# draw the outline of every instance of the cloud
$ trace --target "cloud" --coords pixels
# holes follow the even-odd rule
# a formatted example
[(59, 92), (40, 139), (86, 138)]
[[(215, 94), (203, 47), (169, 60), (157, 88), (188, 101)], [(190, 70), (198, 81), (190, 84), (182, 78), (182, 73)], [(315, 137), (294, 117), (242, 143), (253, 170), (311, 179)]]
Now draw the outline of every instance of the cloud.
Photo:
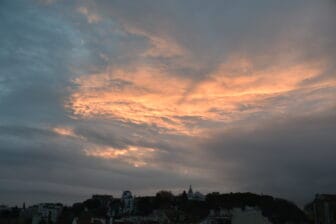
[[(1, 194), (6, 198), (5, 202), (13, 204), (25, 201), (30, 204), (44, 201), (49, 199), (71, 203), (77, 200), (82, 200), (88, 197), (93, 193), (112, 193), (118, 195), (125, 188), (131, 189), (138, 193), (154, 193), (157, 188), (175, 188), (185, 184), (185, 177), (174, 170), (168, 170), (163, 167), (155, 167), (155, 165), (160, 166), (161, 161), (168, 162), (156, 155), (156, 150), (148, 147), (128, 147), (124, 149), (116, 149), (105, 147), (94, 142), (87, 142), (81, 138), (75, 138), (71, 136), (60, 135), (52, 130), (35, 127), (11, 126), (2, 126), (0, 130), (1, 158), (0, 169)], [(196, 180), (200, 178), (191, 176), (189, 180)], [(26, 183), (24, 189), (21, 183)], [(172, 178), (176, 181), (171, 183)]]
[[(285, 104), (274, 104), (278, 98), (292, 95), (294, 100), (302, 93), (314, 95), (315, 91), (320, 90), (331, 89), (331, 93), (319, 91), (318, 97), (301, 98), (302, 104), (308, 104), (303, 101), (311, 101), (310, 111), (317, 109), (322, 110), (333, 105), (333, 99), (336, 82), (331, 80), (302, 85), (300, 84), (305, 81), (320, 76), (324, 70), (323, 62), (297, 64), (289, 67), (275, 66), (260, 70), (254, 66), (249, 59), (238, 58), (229, 60), (220, 65), (218, 69), (196, 84), (190, 79), (172, 74), (161, 68), (139, 65), (134, 69), (114, 69), (98, 74), (86, 75), (73, 80), (77, 87), (70, 99), (68, 106), (75, 116), (86, 118), (98, 117), (116, 119), (121, 121), (139, 124), (153, 125), (162, 128), (168, 132), (189, 135), (201, 135), (209, 129), (213, 128), (214, 123), (229, 125), (252, 117), (256, 118), (261, 111), (266, 115), (271, 116), (275, 114), (292, 113), (293, 106), (288, 96)], [(318, 104), (313, 102), (318, 100)], [(321, 105), (325, 101), (326, 105)]]
[(192, 1), (159, 1), (145, 0), (140, 2), (122, 1), (38, 1), (7, 0), (0, 2), (0, 31), (2, 35), (0, 42), (0, 195), (4, 203), (17, 203), (22, 199), (32, 203), (45, 200), (65, 200), (69, 203), (86, 198), (90, 193), (112, 193), (117, 195), (124, 189), (131, 189), (141, 194), (152, 193), (163, 188), (179, 191), (191, 183), (201, 190), (242, 191), (246, 190), (274, 194), (301, 202), (305, 201), (317, 192), (330, 192), (336, 184), (332, 180), (335, 143), (333, 139), (335, 115), (336, 83), (335, 77), (336, 33), (335, 2), (306, 0), (284, 1)]
[[(292, 60), (320, 56), (325, 56), (324, 52), (329, 47), (334, 48), (330, 44), (334, 41), (335, 33), (328, 29), (333, 26), (335, 21), (334, 10), (334, 4), (329, 1), (318, 2), (314, 1), (300, 1), (280, 3), (273, 1), (260, 1), (252, 3), (248, 1), (228, 2), (216, 1), (206, 4), (200, 0), (192, 3), (176, 1), (167, 2), (145, 1), (138, 3), (119, 1), (111, 2), (102, 0), (95, 5), (105, 15), (113, 18), (126, 28), (135, 28), (148, 36), (159, 37), (173, 40), (187, 52), (190, 61), (202, 68), (199, 75), (210, 70), (233, 53), (241, 53), (257, 59), (261, 58), (260, 64), (281, 63), (283, 53), (292, 53)], [(174, 62), (187, 59), (180, 57)], [(317, 41), (321, 44), (316, 45)]]
[(89, 10), (85, 7), (80, 7), (78, 8), (78, 12), (79, 12), (85, 16), (86, 16), (88, 23), (95, 23), (99, 22), (102, 18), (98, 15), (91, 12), (89, 12)]
[(55, 127), (51, 130), (54, 132), (59, 135), (63, 136), (76, 137), (80, 137), (78, 136), (74, 133), (74, 132), (72, 128), (66, 127)]
[(154, 160), (153, 162), (152, 160), (150, 164), (148, 164), (147, 160), (151, 158), (152, 155), (156, 150), (157, 149), (140, 147), (133, 146), (129, 146), (129, 147), (124, 149), (106, 148), (94, 148), (86, 149), (85, 152), (87, 156), (100, 157), (100, 158), (109, 159), (117, 159), (125, 161), (135, 167), (140, 167), (149, 165), (152, 166), (154, 165)]
[(206, 150), (206, 154), (211, 156), (207, 160), (212, 161), (213, 168), (218, 176), (218, 182), (240, 188), (242, 191), (255, 191), (260, 193), (275, 194), (284, 197), (294, 199), (301, 204), (305, 203), (312, 198), (313, 193), (328, 192), (333, 192), (334, 181), (332, 175), (336, 168), (331, 159), (335, 154), (334, 150), (336, 143), (332, 136), (336, 129), (335, 122), (336, 117), (333, 111), (308, 116), (283, 118), (275, 117), (271, 120), (264, 122), (256, 128), (252, 129), (235, 129), (215, 134), (212, 139), (202, 143), (202, 145)]

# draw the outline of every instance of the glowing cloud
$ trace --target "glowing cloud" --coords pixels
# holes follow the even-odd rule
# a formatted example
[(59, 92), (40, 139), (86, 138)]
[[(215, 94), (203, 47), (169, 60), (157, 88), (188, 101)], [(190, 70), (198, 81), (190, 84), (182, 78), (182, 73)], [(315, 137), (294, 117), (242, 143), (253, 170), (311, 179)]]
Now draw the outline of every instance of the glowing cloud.
[(59, 135), (66, 136), (74, 137), (78, 137), (74, 132), (72, 128), (66, 127), (55, 127), (51, 130), (54, 132)]
[(110, 147), (100, 147), (96, 146), (96, 147), (88, 149), (85, 150), (86, 155), (105, 159), (117, 159), (127, 163), (133, 166), (134, 167), (139, 167), (148, 166), (148, 161), (151, 160), (156, 150), (152, 148), (141, 147), (129, 146), (128, 148), (122, 149), (118, 149)]
[(323, 69), (323, 63), (305, 63), (284, 67), (274, 66), (264, 69), (255, 68), (251, 60), (244, 58), (233, 58), (222, 64), (216, 70), (201, 81), (196, 82), (191, 79), (181, 77), (176, 74), (171, 74), (160, 68), (143, 65), (133, 69), (114, 69), (107, 72), (80, 77), (74, 80), (78, 88), (71, 96), (68, 106), (76, 116), (87, 118), (98, 117), (115, 119), (131, 123), (153, 125), (167, 132), (191, 135), (198, 135), (208, 128), (205, 122), (223, 122), (227, 124), (244, 119), (253, 114), (261, 111), (268, 113), (287, 112), (291, 110), (290, 106), (281, 108), (275, 107), (267, 107), (267, 103), (270, 98), (288, 94), (292, 92), (307, 89), (327, 87), (334, 84), (329, 82), (325, 83), (315, 83), (303, 87), (302, 82), (319, 76)]

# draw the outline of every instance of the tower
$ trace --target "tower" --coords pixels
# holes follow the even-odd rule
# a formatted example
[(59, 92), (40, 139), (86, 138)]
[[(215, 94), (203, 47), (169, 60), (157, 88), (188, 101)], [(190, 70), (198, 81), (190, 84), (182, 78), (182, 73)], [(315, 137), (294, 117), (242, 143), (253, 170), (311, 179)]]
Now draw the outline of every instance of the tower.
[(188, 194), (189, 195), (187, 195), (189, 200), (193, 198), (194, 195), (191, 184), (189, 187)]
[(124, 191), (121, 198), (122, 202), (122, 205), (123, 213), (132, 213), (134, 209), (134, 198), (131, 192), (129, 191)]

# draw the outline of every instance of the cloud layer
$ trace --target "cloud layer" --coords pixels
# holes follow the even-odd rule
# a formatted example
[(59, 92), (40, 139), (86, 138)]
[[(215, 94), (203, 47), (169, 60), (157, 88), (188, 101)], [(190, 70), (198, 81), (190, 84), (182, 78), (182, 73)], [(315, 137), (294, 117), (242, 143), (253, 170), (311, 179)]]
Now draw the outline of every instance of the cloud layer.
[(165, 187), (178, 192), (190, 184), (205, 192), (213, 190), (224, 191), (251, 191), (285, 197), (300, 203), (306, 202), (317, 192), (331, 193), (336, 185), (332, 178), (336, 168), (333, 164), (335, 142), (333, 135), (336, 131), (336, 66), (336, 32), (331, 28), (336, 26), (336, 3), (330, 0), (316, 1), (225, 1), (137, 1), (37, 1), (9, 0), (0, 2), (0, 29), (2, 36), (0, 43), (0, 195), (4, 203), (38, 202), (47, 200), (72, 202), (83, 199), (94, 193), (112, 193), (117, 196), (124, 189), (131, 189), (137, 194), (149, 194)]

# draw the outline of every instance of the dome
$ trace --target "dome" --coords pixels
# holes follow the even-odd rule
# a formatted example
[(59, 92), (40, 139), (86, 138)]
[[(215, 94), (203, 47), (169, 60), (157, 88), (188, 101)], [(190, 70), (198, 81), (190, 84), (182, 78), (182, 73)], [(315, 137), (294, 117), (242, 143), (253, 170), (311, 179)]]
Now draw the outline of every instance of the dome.
[(132, 198), (133, 197), (131, 191), (127, 191), (129, 190), (125, 191), (122, 193), (122, 198), (125, 199)]

